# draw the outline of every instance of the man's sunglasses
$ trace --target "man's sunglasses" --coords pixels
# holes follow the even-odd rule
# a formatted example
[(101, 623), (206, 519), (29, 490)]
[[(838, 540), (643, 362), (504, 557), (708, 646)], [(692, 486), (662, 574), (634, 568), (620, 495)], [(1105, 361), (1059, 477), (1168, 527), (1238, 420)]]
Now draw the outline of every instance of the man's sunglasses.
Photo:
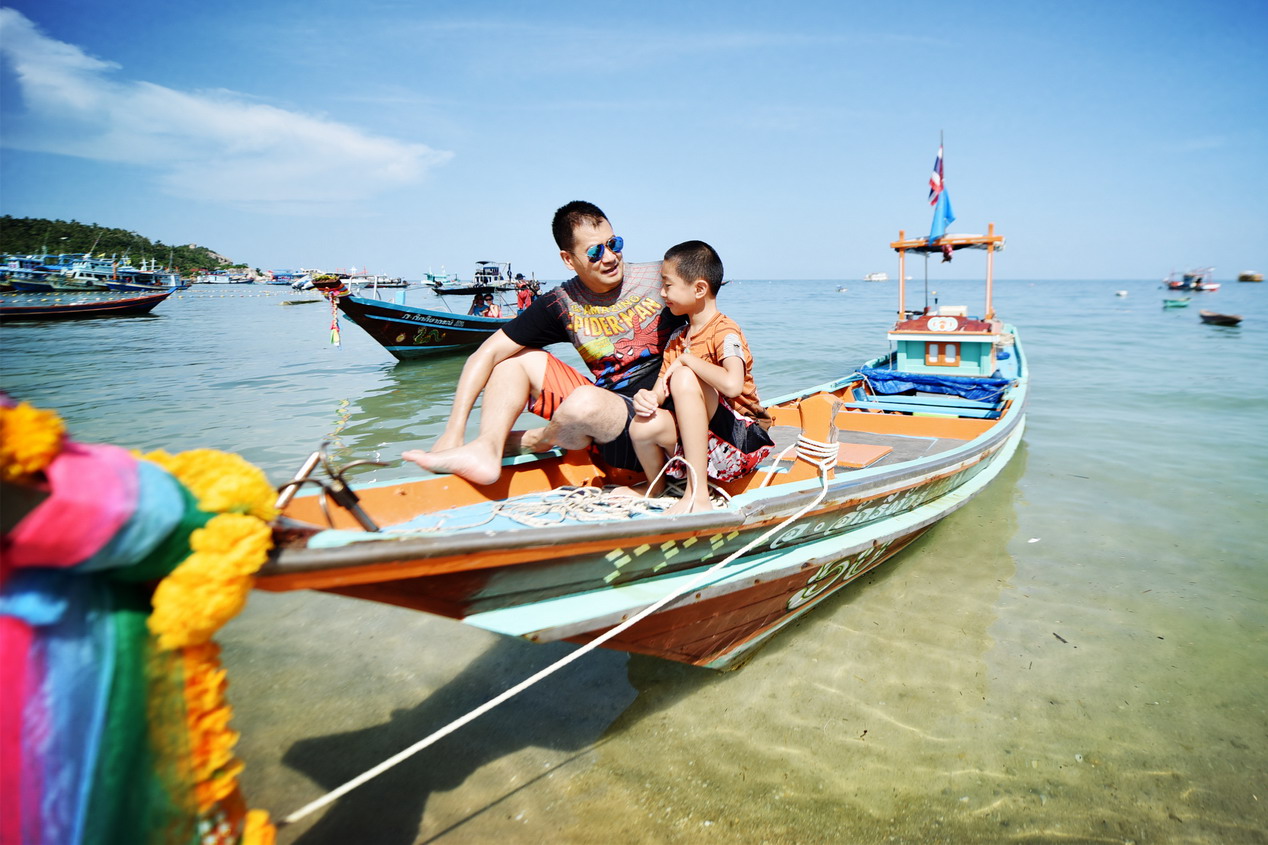
[(600, 261), (604, 254), (605, 247), (615, 254), (620, 254), (623, 249), (623, 238), (619, 236), (614, 236), (604, 243), (596, 244), (588, 248), (585, 253), (590, 262), (594, 263)]

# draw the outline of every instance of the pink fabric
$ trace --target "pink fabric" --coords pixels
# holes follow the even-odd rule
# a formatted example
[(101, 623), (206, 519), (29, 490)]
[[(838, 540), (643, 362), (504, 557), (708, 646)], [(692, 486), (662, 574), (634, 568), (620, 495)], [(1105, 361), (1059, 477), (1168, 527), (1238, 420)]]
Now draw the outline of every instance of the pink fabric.
[(126, 450), (112, 445), (93, 445), (68, 442), (45, 472), (50, 484), (50, 495), (5, 536), (0, 547), (5, 567), (29, 566), (70, 567), (86, 560), (101, 549), (125, 525), (137, 506), (139, 487), (137, 460)]
[[(31, 651), (32, 629), (25, 622), (10, 616), (0, 616), (0, 666), (3, 670), (4, 683), (0, 685), (0, 843), (17, 843), (22, 841), (22, 824), (24, 820), (21, 783), (23, 707), (30, 693), (29, 655)], [(29, 830), (35, 819), (25, 818)]]

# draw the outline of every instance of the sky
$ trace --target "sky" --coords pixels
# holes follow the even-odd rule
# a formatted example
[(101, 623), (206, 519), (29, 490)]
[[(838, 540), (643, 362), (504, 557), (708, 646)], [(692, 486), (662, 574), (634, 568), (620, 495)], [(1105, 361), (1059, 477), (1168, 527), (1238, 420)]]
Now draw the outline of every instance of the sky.
[[(995, 268), (999, 279), (1153, 279), (1179, 269), (1215, 266), (1217, 280), (1268, 266), (1268, 0), (1005, 2), (673, 2), (603, 3), (365, 0), (226, 0), (198, 5), (155, 0), (22, 0), (0, 9), (0, 212), (125, 228), (166, 244), (197, 243), (254, 268), (362, 269), (412, 279), (444, 269), (468, 279), (479, 260), (511, 262), (515, 271), (555, 280), (566, 275), (548, 228), (554, 209), (573, 199), (587, 199), (604, 209), (633, 261), (657, 260), (675, 242), (703, 238), (719, 250), (730, 279), (853, 279), (898, 267), (890, 241), (929, 232), (928, 179), (942, 137), (953, 233), (981, 233), (992, 223), (1009, 241)], [(977, 277), (983, 262), (958, 254), (955, 263), (929, 271), (950, 278)]]

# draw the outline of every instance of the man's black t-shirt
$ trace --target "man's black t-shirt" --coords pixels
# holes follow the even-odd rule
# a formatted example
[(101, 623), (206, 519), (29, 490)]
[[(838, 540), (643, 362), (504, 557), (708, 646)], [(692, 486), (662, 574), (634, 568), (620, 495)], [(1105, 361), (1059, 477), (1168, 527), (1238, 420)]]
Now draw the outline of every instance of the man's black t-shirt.
[(641, 389), (653, 387), (659, 372), (663, 350), (671, 332), (686, 321), (684, 317), (676, 317), (665, 308), (661, 295), (660, 262), (626, 265), (621, 288), (608, 294), (596, 294), (575, 277), (538, 297), (530, 306), (501, 329), (515, 343), (531, 348), (544, 348), (552, 343), (568, 342), (573, 344), (591, 371), (598, 386), (629, 396)]

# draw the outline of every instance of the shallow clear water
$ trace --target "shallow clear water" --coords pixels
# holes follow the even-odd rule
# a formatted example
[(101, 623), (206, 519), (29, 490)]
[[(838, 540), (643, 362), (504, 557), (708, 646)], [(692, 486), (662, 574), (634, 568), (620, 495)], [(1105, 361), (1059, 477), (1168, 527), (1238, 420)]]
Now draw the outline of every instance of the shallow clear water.
[[(989, 490), (903, 553), (774, 639), (738, 672), (721, 674), (613, 653), (593, 654), (315, 816), (280, 831), (281, 843), (550, 841), (555, 842), (1268, 842), (1268, 573), (1268, 526), (1268, 288), (1227, 282), (1219, 292), (1194, 294), (1190, 308), (1164, 311), (1156, 281), (1003, 282), (996, 285), (996, 310), (1020, 330), (1033, 374), (1026, 443)], [(327, 304), (282, 305), (299, 297), (282, 288), (196, 288), (161, 305), (151, 317), (4, 326), (0, 331), (0, 385), (14, 396), (60, 411), (76, 438), (142, 448), (236, 450), (281, 481), (325, 438), (341, 458), (394, 458), (440, 433), (461, 357), (400, 365), (353, 325), (343, 324), (341, 349), (330, 346)], [(568, 645), (531, 646), (409, 611), (326, 595), (260, 593), (221, 633), (250, 804), (282, 817), (568, 652)], [(896, 283), (741, 281), (725, 288), (719, 304), (745, 328), (756, 356), (758, 386), (766, 398), (831, 378), (880, 352), (896, 307)], [(938, 301), (981, 310), (979, 283), (938, 282)], [(1245, 316), (1236, 329), (1200, 324), (1200, 306)], [(409, 476), (408, 467), (365, 471), (377, 479)], [(918, 281), (908, 305), (925, 300)]]

